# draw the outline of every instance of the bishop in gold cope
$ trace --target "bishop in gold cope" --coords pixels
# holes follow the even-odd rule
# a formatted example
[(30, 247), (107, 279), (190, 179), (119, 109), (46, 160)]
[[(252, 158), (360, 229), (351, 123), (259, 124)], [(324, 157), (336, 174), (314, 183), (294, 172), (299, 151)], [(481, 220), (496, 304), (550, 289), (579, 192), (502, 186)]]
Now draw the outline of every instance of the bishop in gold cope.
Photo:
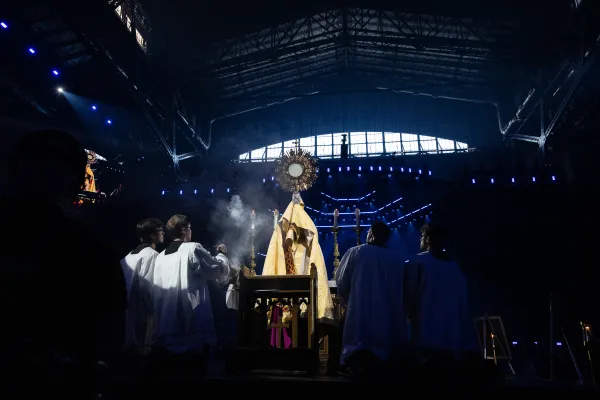
[(276, 225), (268, 249), (263, 268), (263, 275), (309, 275), (311, 263), (317, 267), (317, 300), (317, 319), (323, 322), (329, 322), (333, 320), (333, 304), (328, 282), (327, 272), (322, 251), (319, 244), (317, 228), (304, 209), (304, 203), (299, 193), (295, 192), (290, 203)]

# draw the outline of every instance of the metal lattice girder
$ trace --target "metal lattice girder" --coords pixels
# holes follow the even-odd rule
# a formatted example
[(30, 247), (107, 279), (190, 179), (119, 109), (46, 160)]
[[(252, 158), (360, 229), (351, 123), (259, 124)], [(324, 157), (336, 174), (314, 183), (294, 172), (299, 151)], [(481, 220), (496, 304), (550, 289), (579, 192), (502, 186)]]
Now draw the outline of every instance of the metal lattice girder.
[(330, 70), (378, 71), (385, 74), (448, 83), (475, 85), (486, 85), (497, 78), (494, 66), (507, 59), (513, 49), (506, 38), (514, 36), (508, 23), (486, 21), (478, 22), (472, 19), (421, 14), (359, 9), (342, 9), (322, 13), (216, 44), (198, 54), (198, 62), (194, 71), (198, 80), (212, 87), (226, 98), (250, 95), (269, 86), (290, 86), (297, 80), (319, 75)]

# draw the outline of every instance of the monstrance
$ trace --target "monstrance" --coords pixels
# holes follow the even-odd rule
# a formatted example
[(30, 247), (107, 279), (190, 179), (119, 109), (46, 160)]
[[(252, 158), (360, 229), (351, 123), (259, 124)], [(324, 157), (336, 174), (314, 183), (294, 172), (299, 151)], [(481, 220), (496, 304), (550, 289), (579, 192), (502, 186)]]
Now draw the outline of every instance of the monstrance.
[(307, 151), (301, 148), (296, 148), (285, 152), (281, 158), (277, 161), (276, 170), (276, 178), (280, 188), (285, 191), (296, 193), (307, 190), (313, 185), (317, 178), (317, 159)]
[(86, 150), (87, 156), (87, 164), (89, 164), (91, 165), (96, 163), (97, 161), (97, 156), (95, 152), (88, 150)]

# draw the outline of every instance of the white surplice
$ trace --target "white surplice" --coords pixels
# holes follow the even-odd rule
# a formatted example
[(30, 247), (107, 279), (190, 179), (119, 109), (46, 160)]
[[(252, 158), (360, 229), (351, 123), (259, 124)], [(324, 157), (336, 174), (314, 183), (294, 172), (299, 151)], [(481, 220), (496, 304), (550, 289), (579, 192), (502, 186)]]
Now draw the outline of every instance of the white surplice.
[(240, 267), (235, 265), (231, 263), (227, 256), (221, 253), (219, 253), (216, 258), (228, 265), (230, 271), (227, 277), (226, 277), (220, 282), (227, 287), (226, 292), (225, 298), (226, 304), (228, 309), (238, 310), (239, 306), (239, 296), (238, 285), (239, 279)]
[(458, 358), (466, 351), (477, 351), (477, 347), (473, 322), (469, 312), (467, 286), (466, 280), (457, 263), (436, 258), (429, 252), (422, 252), (413, 257), (406, 266), (406, 279), (405, 284), (406, 302), (411, 323), (411, 341), (421, 356), (425, 357), (432, 352), (447, 352)]
[(403, 299), (404, 256), (396, 250), (372, 245), (361, 245), (349, 249), (343, 257), (335, 277), (338, 295), (347, 306), (342, 342), (341, 364), (344, 364), (350, 355), (359, 350), (369, 350), (382, 361), (391, 361), (405, 354), (408, 341), (407, 325)]
[(153, 327), (154, 307), (152, 296), (152, 284), (154, 265), (158, 252), (147, 244), (141, 244), (120, 261), (125, 279), (127, 294), (127, 305), (124, 348), (140, 347), (141, 352), (147, 352), (151, 343), (151, 339)]
[(154, 294), (157, 319), (157, 327), (155, 336), (157, 345), (173, 353), (201, 352), (208, 346), (216, 345), (216, 335), (211, 300), (207, 285), (208, 280), (219, 281), (229, 274), (229, 267), (214, 257), (198, 243), (190, 242), (174, 241), (162, 252), (158, 256), (155, 263), (154, 276)]

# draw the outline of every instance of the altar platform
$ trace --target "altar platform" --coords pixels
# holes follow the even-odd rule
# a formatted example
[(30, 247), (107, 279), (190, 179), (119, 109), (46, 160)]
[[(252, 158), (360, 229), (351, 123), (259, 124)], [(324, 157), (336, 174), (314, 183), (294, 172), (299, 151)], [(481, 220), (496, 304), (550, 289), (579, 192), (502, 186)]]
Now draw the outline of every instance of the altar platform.
[[(312, 396), (326, 395), (337, 396), (352, 396), (370, 394), (378, 396), (390, 391), (399, 396), (417, 391), (421, 395), (431, 393), (455, 394), (462, 395), (475, 394), (479, 396), (492, 396), (496, 398), (508, 398), (514, 396), (537, 396), (564, 395), (573, 398), (598, 398), (599, 392), (587, 387), (580, 387), (570, 383), (549, 382), (541, 379), (509, 377), (495, 385), (483, 388), (475, 384), (463, 386), (445, 385), (436, 384), (435, 380), (420, 382), (409, 380), (402, 376), (398, 376), (394, 379), (371, 379), (355, 380), (344, 377), (318, 376), (308, 377), (300, 373), (296, 374), (275, 370), (231, 376), (213, 376), (199, 377), (191, 375), (165, 376), (160, 379), (149, 382), (139, 377), (119, 378), (113, 383), (111, 393), (108, 397), (112, 399), (151, 398), (168, 398), (174, 400), (183, 399), (208, 393), (226, 396), (239, 395), (262, 395), (266, 396), (270, 394)], [(374, 390), (366, 393), (362, 390)]]

